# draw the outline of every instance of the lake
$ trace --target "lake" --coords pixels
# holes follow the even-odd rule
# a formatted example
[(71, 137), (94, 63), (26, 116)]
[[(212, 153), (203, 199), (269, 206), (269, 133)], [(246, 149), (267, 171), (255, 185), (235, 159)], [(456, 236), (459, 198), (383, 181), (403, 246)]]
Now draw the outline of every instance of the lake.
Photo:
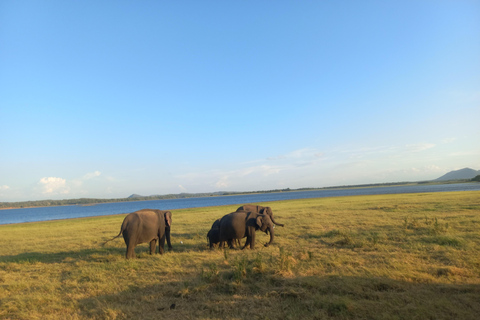
[(329, 189), (309, 191), (299, 191), (255, 194), (177, 199), (125, 202), (100, 204), (84, 206), (80, 205), (15, 209), (0, 210), (0, 224), (8, 224), (74, 218), (121, 214), (128, 213), (147, 208), (156, 209), (167, 210), (228, 205), (239, 205), (250, 203), (255, 203), (297, 199), (334, 197), (364, 195), (390, 194), (436, 192), (461, 191), (480, 191), (480, 183), (458, 183), (456, 184), (422, 185), (381, 187), (337, 189)]

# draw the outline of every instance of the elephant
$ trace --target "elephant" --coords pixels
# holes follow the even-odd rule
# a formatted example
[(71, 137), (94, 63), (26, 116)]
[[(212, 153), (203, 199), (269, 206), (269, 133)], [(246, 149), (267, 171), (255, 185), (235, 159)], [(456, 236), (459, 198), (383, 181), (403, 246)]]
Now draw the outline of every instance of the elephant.
[[(212, 226), (207, 235), (208, 240), (210, 249), (212, 249), (216, 244), (220, 243), (219, 246), (220, 248), (223, 247), (224, 242), (220, 242), (220, 223), (221, 219), (217, 219), (212, 225)], [(238, 239), (234, 239), (237, 241), (234, 241), (236, 245), (241, 246), (240, 240)]]
[(274, 224), (279, 226), (284, 227), (284, 224), (281, 224), (276, 222), (273, 217), (273, 213), (271, 207), (266, 207), (255, 205), (248, 204), (240, 207), (236, 210), (239, 211), (256, 212), (262, 214), (267, 214), (271, 219)]
[(264, 246), (268, 246), (274, 241), (274, 225), (269, 215), (265, 214), (260, 214), (256, 212), (237, 211), (226, 215), (220, 220), (220, 242), (227, 241), (230, 248), (233, 248), (232, 243), (232, 239), (240, 239), (247, 237), (245, 244), (242, 249), (242, 250), (250, 244), (250, 249), (255, 249), (255, 231), (260, 229), (262, 231), (266, 233), (270, 232), (270, 241)]
[(122, 234), (127, 247), (126, 252), (126, 259), (135, 258), (135, 246), (139, 244), (149, 242), (150, 244), (150, 254), (156, 253), (156, 241), (159, 240), (159, 253), (163, 255), (164, 251), (165, 240), (166, 240), (170, 251), (172, 248), (170, 237), (170, 229), (172, 221), (172, 214), (170, 211), (166, 211), (153, 209), (143, 209), (138, 211), (128, 214), (123, 221), (120, 232), (118, 235), (111, 239), (106, 241), (103, 245), (117, 238)]
[(207, 234), (207, 236), (209, 243), (209, 247), (212, 248), (218, 243), (220, 242), (220, 237), (219, 239), (220, 231), (220, 223), (221, 219), (217, 219), (213, 224), (211, 228)]

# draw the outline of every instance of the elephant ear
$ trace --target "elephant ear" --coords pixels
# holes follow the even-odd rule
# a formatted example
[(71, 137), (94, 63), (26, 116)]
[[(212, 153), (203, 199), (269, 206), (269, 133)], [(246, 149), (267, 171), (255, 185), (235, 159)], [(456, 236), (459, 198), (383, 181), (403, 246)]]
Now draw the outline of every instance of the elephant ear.
[(256, 224), (260, 229), (262, 226), (262, 217), (260, 214), (259, 216), (257, 216), (256, 220)]
[(265, 214), (263, 217), (263, 223), (264, 229), (263, 227), (262, 231), (267, 231), (268, 229), (273, 227), (273, 223), (269, 215)]
[(170, 227), (172, 222), (172, 215), (170, 211), (166, 211), (164, 214), (165, 219), (166, 227)]

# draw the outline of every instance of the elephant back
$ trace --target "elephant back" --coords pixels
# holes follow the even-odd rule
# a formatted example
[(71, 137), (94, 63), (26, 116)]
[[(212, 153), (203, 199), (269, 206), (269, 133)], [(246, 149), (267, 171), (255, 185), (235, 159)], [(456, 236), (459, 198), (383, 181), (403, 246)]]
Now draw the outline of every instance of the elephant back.
[(246, 223), (249, 212), (243, 211), (236, 211), (226, 215), (221, 219), (220, 224), (220, 241), (225, 241), (231, 239), (242, 239), (246, 234)]

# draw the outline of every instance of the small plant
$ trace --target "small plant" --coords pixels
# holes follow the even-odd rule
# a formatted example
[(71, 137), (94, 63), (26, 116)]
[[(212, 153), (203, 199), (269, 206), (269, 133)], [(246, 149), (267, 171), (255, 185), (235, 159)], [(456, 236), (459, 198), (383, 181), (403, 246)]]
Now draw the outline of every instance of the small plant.
[(378, 243), (379, 239), (379, 235), (378, 232), (371, 232), (370, 234), (371, 238), (370, 236), (370, 241), (371, 241), (373, 246), (375, 247)]
[(278, 259), (279, 269), (281, 271), (290, 271), (291, 267), (291, 262), (292, 253), (288, 252), (283, 248), (285, 247), (280, 247), (280, 254)]
[(215, 263), (211, 263), (208, 267), (208, 270), (202, 269), (202, 278), (203, 278), (209, 281), (213, 281), (214, 280), (218, 277), (219, 273), (217, 265)]
[(426, 217), (425, 218), (425, 224), (428, 228), (429, 233), (432, 235), (438, 235), (447, 233), (447, 232), (449, 228), (449, 224), (447, 223), (443, 223), (439, 222), (438, 218), (435, 217), (431, 220)]
[(253, 270), (259, 273), (261, 273), (265, 271), (265, 265), (262, 258), (262, 255), (258, 254), (257, 255), (253, 263)]
[(330, 238), (334, 237), (340, 234), (340, 231), (335, 229), (329, 231), (324, 234), (323, 233), (323, 237)]
[(340, 241), (342, 241), (344, 245), (348, 245), (353, 243), (353, 240), (351, 234), (347, 232), (343, 232), (339, 235), (341, 235), (343, 239)]
[(419, 227), (419, 223), (417, 219), (413, 218), (405, 217), (403, 220), (403, 229), (407, 230), (408, 229), (418, 229)]
[(431, 220), (425, 215), (425, 225), (428, 226), (431, 224)]
[(339, 302), (331, 302), (327, 304), (326, 308), (329, 316), (333, 317), (336, 316), (340, 315), (340, 314), (348, 312), (348, 307), (345, 302), (341, 301), (337, 301)]
[(235, 282), (239, 283), (243, 281), (247, 276), (247, 274), (251, 273), (251, 265), (250, 267), (246, 257), (243, 257), (243, 258), (235, 260), (234, 264), (233, 265), (233, 277), (235, 281)]
[(443, 246), (460, 247), (463, 245), (462, 241), (454, 237), (447, 236), (443, 235), (435, 235), (435, 236), (424, 239), (425, 242), (437, 244)]
[(308, 252), (307, 251), (309, 260), (312, 260), (313, 258), (313, 252), (309, 251)]
[(224, 259), (226, 262), (227, 260), (228, 262), (229, 252), (228, 248), (224, 248), (223, 252), (224, 254)]
[(443, 234), (447, 233), (449, 227), (448, 223), (444, 223), (444, 224), (439, 223), (437, 218), (435, 216), (434, 221), (431, 231), (431, 234), (436, 235)]

